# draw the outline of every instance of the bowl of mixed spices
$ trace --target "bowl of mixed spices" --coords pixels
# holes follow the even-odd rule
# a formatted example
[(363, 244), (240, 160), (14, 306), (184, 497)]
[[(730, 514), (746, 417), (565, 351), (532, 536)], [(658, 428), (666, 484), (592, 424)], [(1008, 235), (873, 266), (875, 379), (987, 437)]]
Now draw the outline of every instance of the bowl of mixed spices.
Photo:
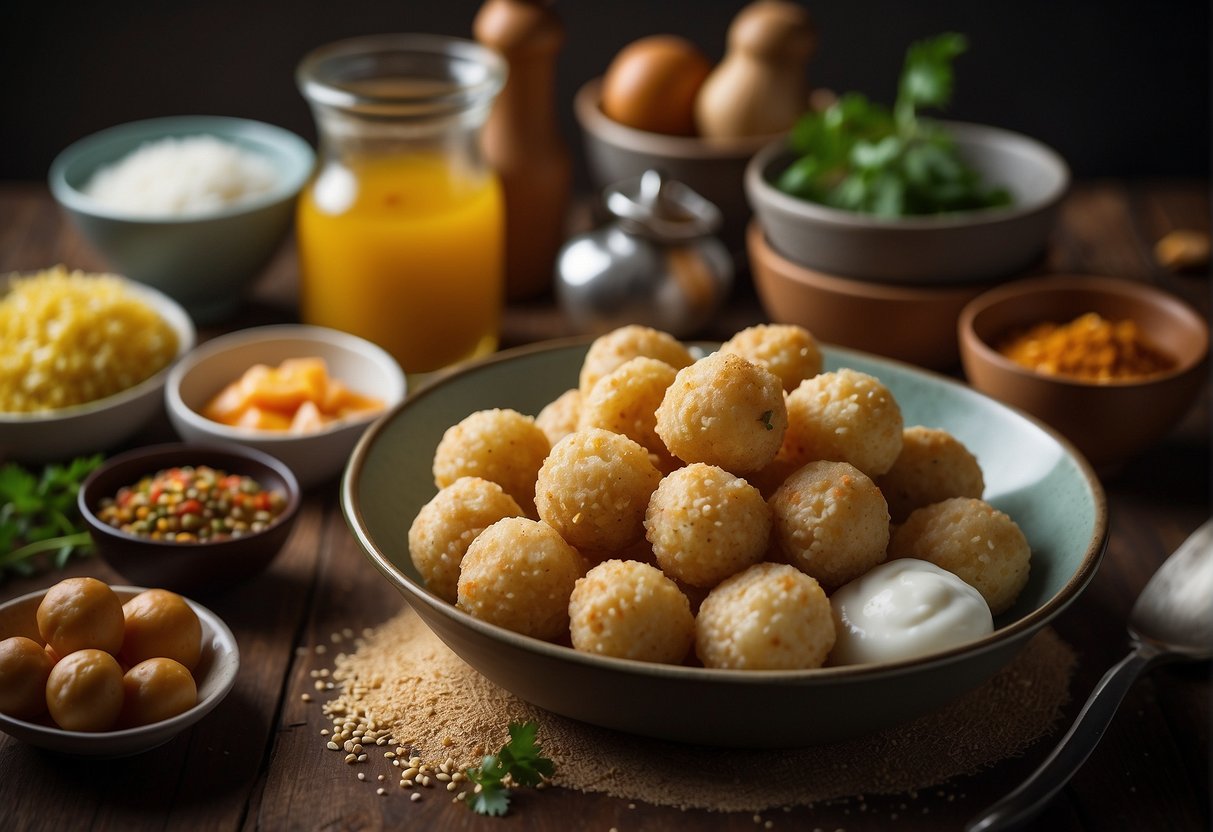
[(78, 506), (100, 556), (128, 580), (181, 592), (204, 593), (224, 589), (250, 579), (268, 566), (288, 538), (300, 506), (300, 487), (292, 471), (275, 457), (251, 449), (232, 446), (180, 443), (144, 447), (113, 457), (86, 479), (78, 494)]
[(1056, 275), (1014, 281), (984, 293), (963, 308), (958, 324), (962, 363), (968, 380), (977, 389), (1029, 413), (1058, 429), (1099, 469), (1109, 471), (1166, 436), (1188, 414), (1205, 381), (1209, 340), (1207, 321), (1192, 306), (1174, 294), (1139, 281), (1102, 276)]

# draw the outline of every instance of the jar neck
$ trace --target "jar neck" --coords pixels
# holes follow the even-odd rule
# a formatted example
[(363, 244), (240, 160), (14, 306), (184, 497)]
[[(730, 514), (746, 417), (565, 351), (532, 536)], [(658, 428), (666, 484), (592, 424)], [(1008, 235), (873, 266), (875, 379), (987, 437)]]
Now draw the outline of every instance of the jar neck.
[(481, 153), (480, 133), (491, 109), (487, 106), (470, 109), (454, 115), (433, 118), (400, 120), (388, 117), (370, 116), (349, 110), (313, 103), (311, 108), (317, 125), (320, 145), (319, 154), (326, 161), (413, 154), (438, 154), (461, 160), (470, 168), (484, 164)]

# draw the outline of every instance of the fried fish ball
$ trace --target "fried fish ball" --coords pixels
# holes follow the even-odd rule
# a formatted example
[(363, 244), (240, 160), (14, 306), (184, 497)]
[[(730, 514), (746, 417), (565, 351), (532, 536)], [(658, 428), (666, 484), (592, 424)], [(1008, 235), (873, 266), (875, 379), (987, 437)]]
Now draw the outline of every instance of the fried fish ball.
[(196, 667), (201, 655), (202, 628), (197, 614), (182, 596), (164, 589), (149, 589), (131, 598), (122, 606), (125, 622), (125, 633), (119, 656), (128, 667), (151, 658), (160, 657), (173, 659), (191, 671)]
[(676, 580), (698, 587), (712, 587), (728, 577), (762, 560), (767, 550), (772, 522), (770, 510), (758, 489), (717, 466), (695, 463), (671, 473), (662, 480), (649, 501), (645, 519), (646, 537), (663, 572)]
[(533, 419), (514, 410), (497, 408), (474, 412), (446, 431), (435, 452), (433, 471), (436, 486), (441, 489), (466, 476), (478, 477), (498, 483), (530, 517), (534, 515), (534, 491), (537, 473), (551, 447), (546, 435)]
[(554, 528), (565, 540), (578, 549), (616, 552), (638, 542), (644, 535), (643, 521), (648, 502), (661, 477), (642, 446), (625, 436), (598, 428), (588, 428), (574, 432), (557, 443), (539, 471), (535, 491), (535, 499), (539, 517)]
[(485, 529), (469, 546), (462, 563), (457, 590), (457, 606), (475, 617), (516, 632), (546, 640), (555, 640), (567, 632), (569, 625), (569, 600), (576, 582), (585, 572), (585, 563), (580, 554), (546, 523), (521, 517), (502, 519)]
[(174, 659), (165, 657), (153, 657), (136, 664), (127, 671), (122, 678), (123, 690), (123, 701), (117, 723), (124, 728), (152, 724), (178, 715), (197, 705), (197, 690), (196, 683), (188, 668)]
[(576, 584), (569, 601), (570, 630), (573, 647), (583, 652), (658, 663), (680, 664), (686, 656), (694, 639), (695, 624), (688, 600), (673, 581), (652, 565), (634, 561), (611, 559), (594, 566)]
[(66, 655), (55, 664), (48, 677), (46, 688), (46, 699), (49, 712), (56, 725), (66, 730), (96, 732), (110, 730), (117, 722), (123, 703), (123, 673), (117, 661), (108, 651), (92, 648), (85, 648)]
[(796, 325), (782, 324), (761, 324), (741, 330), (721, 346), (720, 351), (736, 354), (767, 369), (780, 378), (784, 390), (789, 392), (794, 389), (805, 379), (814, 377), (823, 370), (823, 358), (817, 341), (807, 329)]
[(836, 631), (829, 600), (817, 580), (788, 564), (759, 563), (727, 579), (711, 591), (700, 606), (696, 621), (695, 650), (705, 667), (739, 669), (808, 669), (822, 666), (835, 642)]
[(566, 391), (543, 407), (535, 418), (536, 423), (545, 434), (552, 446), (565, 436), (577, 429), (580, 413), (582, 396), (579, 389), (573, 388)]
[(773, 535), (781, 556), (791, 564), (817, 579), (830, 592), (861, 575), (884, 560), (889, 539), (889, 516), (885, 499), (873, 481), (854, 466), (845, 462), (816, 461), (807, 464), (788, 477), (771, 498), (770, 503), (774, 518)]
[(899, 405), (887, 387), (872, 375), (847, 368), (825, 373), (802, 382), (787, 398), (789, 433), (788, 445), (793, 459), (801, 463), (817, 460), (845, 461), (850, 463), (871, 477), (882, 475), (892, 467), (901, 449), (904, 423)]
[(787, 425), (787, 412), (780, 379), (772, 373), (734, 354), (717, 352), (679, 371), (657, 410), (657, 434), (675, 456), (687, 463), (702, 462), (718, 466), (736, 475), (759, 471), (773, 460), (781, 445)]
[(889, 548), (889, 558), (913, 557), (928, 561), (951, 572), (978, 590), (986, 601), (993, 616), (1009, 610), (1027, 582), (1030, 569), (1031, 549), (1023, 532), (1009, 516), (978, 498), (954, 497), (913, 511), (893, 535)]
[(46, 684), (54, 662), (39, 642), (23, 636), (14, 636), (0, 641), (0, 712), (19, 719), (28, 720), (37, 718), (47, 711)]
[(943, 429), (912, 425), (904, 429), (901, 450), (892, 468), (875, 480), (885, 496), (893, 522), (900, 523), (914, 510), (953, 497), (981, 497), (984, 491), (983, 472), (976, 458), (959, 440)]
[(60, 657), (85, 648), (96, 648), (114, 655), (118, 654), (124, 638), (124, 619), (121, 600), (106, 583), (91, 577), (67, 578), (49, 589), (38, 606), (36, 614), (39, 635)]
[(600, 378), (632, 358), (643, 356), (658, 359), (677, 369), (690, 365), (695, 359), (684, 345), (668, 333), (641, 325), (626, 325), (596, 338), (588, 349), (579, 374), (579, 388), (583, 396), (588, 396), (594, 385)]
[(673, 367), (660, 360), (641, 356), (630, 360), (600, 378), (591, 391), (582, 401), (579, 423), (580, 428), (595, 427), (621, 434), (636, 441), (652, 455), (656, 466), (663, 471), (673, 470), (678, 464), (656, 432), (656, 411), (677, 373)]
[(410, 556), (414, 565), (431, 591), (451, 603), (455, 603), (461, 562), (470, 544), (484, 529), (503, 518), (525, 516), (519, 504), (496, 483), (476, 477), (462, 477), (440, 491), (419, 511), (410, 528), (408, 535)]

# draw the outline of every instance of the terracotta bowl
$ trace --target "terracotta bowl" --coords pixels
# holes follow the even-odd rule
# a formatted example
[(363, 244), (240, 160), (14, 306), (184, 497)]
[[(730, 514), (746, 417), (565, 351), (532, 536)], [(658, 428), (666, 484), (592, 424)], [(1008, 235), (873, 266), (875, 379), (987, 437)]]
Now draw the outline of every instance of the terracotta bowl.
[(988, 286), (967, 284), (932, 286), (879, 283), (830, 275), (801, 266), (774, 250), (757, 220), (751, 222), (747, 235), (747, 249), (754, 282), (762, 304), (772, 321), (802, 325), (824, 342), (885, 356), (932, 369), (954, 368), (960, 360), (955, 328), (961, 309)]
[(720, 237), (735, 252), (744, 247), (744, 230), (751, 213), (744, 189), (745, 168), (756, 151), (773, 141), (773, 136), (710, 140), (701, 138), (660, 134), (631, 128), (606, 117), (601, 108), (601, 79), (592, 79), (575, 94), (574, 113), (583, 133), (588, 166), (595, 186), (600, 190), (621, 181), (638, 177), (648, 169), (658, 169), (669, 178), (680, 181), (717, 206), (724, 217)]
[[(167, 589), (184, 594), (205, 594), (235, 586), (264, 570), (281, 550), (297, 517), (301, 500), (299, 483), (287, 465), (266, 453), (234, 445), (179, 443), (144, 447), (113, 457), (87, 477), (78, 494), (77, 505), (99, 554), (111, 567), (133, 583)], [(115, 495), (119, 490), (163, 469), (186, 465), (207, 465), (234, 474), (250, 476), (264, 488), (282, 490), (287, 497), (285, 509), (266, 529), (237, 538), (198, 543), (176, 543), (136, 536), (111, 527), (97, 516), (102, 499)]]
[(988, 183), (1008, 188), (1014, 201), (1010, 207), (891, 219), (825, 206), (786, 194), (771, 184), (794, 159), (785, 140), (774, 141), (752, 158), (745, 175), (746, 191), (754, 212), (762, 223), (774, 248), (795, 262), (814, 269), (855, 278), (916, 284), (992, 281), (1021, 273), (1042, 258), (1059, 204), (1069, 186), (1070, 174), (1066, 163), (1054, 150), (1027, 136), (984, 125), (944, 122), (962, 158)]
[[(1187, 304), (1167, 292), (1131, 280), (1093, 276), (1052, 276), (1015, 281), (984, 293), (964, 308), (958, 323), (963, 368), (973, 387), (1038, 417), (1066, 435), (1097, 469), (1109, 469), (1137, 454), (1166, 435), (1189, 411), (1205, 380), (1209, 338), (1207, 321)], [(997, 351), (995, 345), (1010, 332), (1044, 321), (1064, 323), (1090, 311), (1110, 320), (1136, 321), (1146, 339), (1177, 362), (1171, 371), (1144, 379), (1099, 383), (1039, 373), (1019, 365)]]

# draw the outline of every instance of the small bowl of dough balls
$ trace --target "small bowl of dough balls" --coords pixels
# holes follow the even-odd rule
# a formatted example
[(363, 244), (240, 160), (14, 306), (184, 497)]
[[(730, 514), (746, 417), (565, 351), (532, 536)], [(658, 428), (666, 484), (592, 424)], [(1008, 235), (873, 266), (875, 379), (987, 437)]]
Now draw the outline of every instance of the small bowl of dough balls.
[(231, 631), (211, 610), (166, 589), (108, 585), (92, 577), (67, 578), (49, 588), (27, 594), (0, 605), (0, 730), (33, 745), (77, 756), (120, 757), (140, 753), (166, 743), (214, 709), (232, 688), (239, 665), (239, 651)]
[(942, 376), (816, 341), (807, 329), (784, 325), (750, 326), (722, 344), (684, 343), (661, 331), (629, 324), (600, 336), (526, 347), (442, 377), (372, 426), (350, 460), (341, 495), (344, 514), (368, 557), (443, 641), (494, 684), (541, 708), (607, 728), (678, 742), (731, 747), (794, 747), (839, 741), (887, 728), (933, 710), (990, 677), (1085, 588), (1100, 558), (1108, 526), (1099, 480), (1067, 443), (1031, 419)]

